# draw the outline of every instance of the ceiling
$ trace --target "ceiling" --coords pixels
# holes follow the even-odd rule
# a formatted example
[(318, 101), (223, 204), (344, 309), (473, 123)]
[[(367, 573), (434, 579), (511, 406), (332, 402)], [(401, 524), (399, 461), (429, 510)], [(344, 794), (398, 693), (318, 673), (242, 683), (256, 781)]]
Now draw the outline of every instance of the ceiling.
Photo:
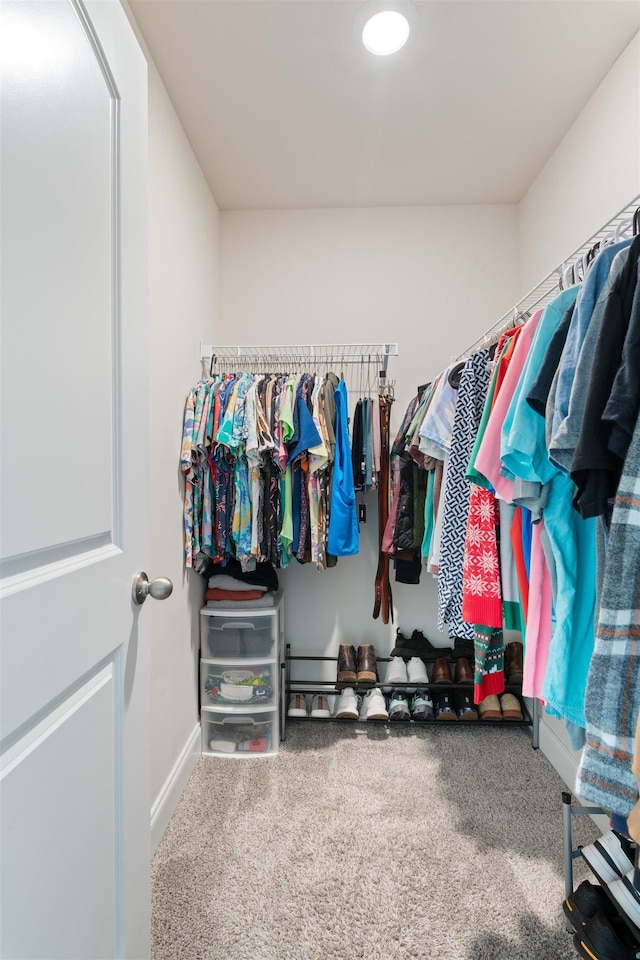
[(374, 57), (360, 44), (357, 25), (372, 4), (351, 0), (131, 0), (133, 12), (220, 209), (305, 208), (518, 202), (640, 24), (640, 4), (633, 0), (419, 0), (410, 5), (415, 28), (404, 50), (389, 57)]

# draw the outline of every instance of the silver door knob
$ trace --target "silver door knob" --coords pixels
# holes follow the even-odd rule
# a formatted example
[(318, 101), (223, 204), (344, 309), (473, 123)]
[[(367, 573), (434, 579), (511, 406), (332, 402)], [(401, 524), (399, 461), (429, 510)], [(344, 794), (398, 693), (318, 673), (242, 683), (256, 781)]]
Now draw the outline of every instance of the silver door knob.
[(167, 599), (172, 593), (173, 589), (173, 583), (169, 578), (162, 577), (149, 581), (146, 573), (141, 571), (135, 575), (133, 583), (132, 594), (134, 603), (140, 605), (144, 603), (148, 595), (154, 599), (161, 600)]

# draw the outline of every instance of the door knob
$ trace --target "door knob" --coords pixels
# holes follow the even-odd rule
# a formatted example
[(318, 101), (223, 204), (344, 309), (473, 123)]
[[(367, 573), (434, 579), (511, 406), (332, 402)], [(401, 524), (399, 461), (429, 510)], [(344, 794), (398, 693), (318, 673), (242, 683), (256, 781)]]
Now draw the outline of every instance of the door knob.
[(134, 603), (138, 605), (143, 604), (149, 595), (154, 599), (161, 600), (167, 599), (171, 594), (173, 590), (173, 583), (169, 578), (162, 577), (149, 581), (146, 573), (141, 571), (135, 575), (133, 583), (132, 594)]

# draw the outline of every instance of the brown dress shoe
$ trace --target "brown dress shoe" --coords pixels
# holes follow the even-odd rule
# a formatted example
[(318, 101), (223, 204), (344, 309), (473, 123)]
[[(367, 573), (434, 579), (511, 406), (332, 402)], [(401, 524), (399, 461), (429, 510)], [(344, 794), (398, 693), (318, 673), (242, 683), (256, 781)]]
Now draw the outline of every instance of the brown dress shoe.
[(523, 680), (523, 659), (522, 652), (523, 648), (521, 643), (517, 641), (508, 643), (505, 648), (505, 679), (507, 684), (512, 685), (521, 685)]
[(374, 684), (377, 680), (378, 675), (377, 670), (377, 663), (374, 645), (363, 645), (358, 647), (357, 656), (357, 674), (356, 679), (358, 683), (370, 684)]
[(452, 682), (449, 668), (447, 660), (443, 658), (436, 660), (433, 666), (431, 676), (431, 683), (450, 683)]
[(354, 645), (340, 645), (338, 656), (338, 673), (337, 680), (338, 684), (351, 685), (356, 682), (356, 654)]
[(469, 662), (466, 658), (460, 658), (456, 663), (454, 682), (457, 683), (471, 684), (474, 680), (474, 674)]

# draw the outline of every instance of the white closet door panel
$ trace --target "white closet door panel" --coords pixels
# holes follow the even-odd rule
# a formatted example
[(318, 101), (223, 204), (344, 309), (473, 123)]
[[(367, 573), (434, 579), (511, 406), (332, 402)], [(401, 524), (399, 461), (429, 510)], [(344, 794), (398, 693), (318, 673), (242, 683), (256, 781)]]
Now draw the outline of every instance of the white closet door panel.
[[(116, 749), (114, 672), (112, 663), (83, 685), (3, 755), (0, 781), (2, 869), (6, 874), (2, 921), (2, 956), (15, 960), (45, 956), (55, 960), (90, 960), (115, 956), (115, 914), (117, 843), (114, 771)], [(46, 683), (46, 678), (34, 663), (33, 683)], [(69, 854), (80, 844), (86, 852), (84, 859)], [(25, 837), (24, 823), (30, 826)]]
[[(3, 218), (2, 309), (11, 311), (11, 322), (3, 329), (1, 378), (3, 455), (0, 511), (2, 558), (14, 558), (13, 567), (5, 562), (5, 574), (20, 569), (17, 558), (91, 538), (112, 538), (114, 452), (113, 431), (115, 367), (115, 266), (112, 250), (115, 232), (113, 211), (117, 156), (116, 127), (111, 92), (79, 18), (70, 4), (43, 0), (36, 19), (27, 3), (3, 2), (2, 28), (8, 50), (3, 59), (2, 123), (2, 212)], [(31, 556), (26, 565), (41, 563), (61, 552)], [(24, 61), (24, 50), (31, 48), (32, 63)], [(25, 451), (25, 432), (34, 439)], [(25, 142), (34, 146), (25, 153)]]
[(146, 62), (118, 0), (1, 0), (0, 9), (2, 324), (2, 455), (0, 594), (0, 745), (2, 854), (0, 861), (0, 956), (10, 958), (123, 958), (141, 960), (150, 955), (149, 668), (148, 608), (133, 605), (131, 592), (134, 573), (148, 568), (147, 341), (147, 99)]

